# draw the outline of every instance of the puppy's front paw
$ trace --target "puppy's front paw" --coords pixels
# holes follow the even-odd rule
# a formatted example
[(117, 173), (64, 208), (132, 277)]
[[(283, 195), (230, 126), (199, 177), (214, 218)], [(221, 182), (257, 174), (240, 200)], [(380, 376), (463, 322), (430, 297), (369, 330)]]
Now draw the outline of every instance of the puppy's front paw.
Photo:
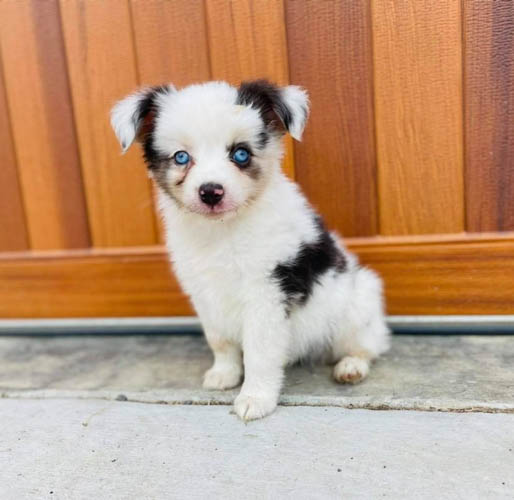
[(235, 400), (234, 407), (236, 414), (244, 421), (259, 419), (272, 413), (275, 409), (277, 405), (277, 398), (273, 396), (254, 396), (240, 393)]
[(366, 377), (369, 371), (369, 362), (364, 359), (356, 357), (346, 356), (334, 368), (333, 375), (335, 380), (342, 383), (355, 383), (359, 382)]
[(204, 377), (203, 386), (205, 389), (216, 390), (222, 390), (234, 388), (239, 385), (242, 377), (242, 372), (240, 367), (236, 365), (226, 365), (222, 366), (214, 366), (205, 373)]

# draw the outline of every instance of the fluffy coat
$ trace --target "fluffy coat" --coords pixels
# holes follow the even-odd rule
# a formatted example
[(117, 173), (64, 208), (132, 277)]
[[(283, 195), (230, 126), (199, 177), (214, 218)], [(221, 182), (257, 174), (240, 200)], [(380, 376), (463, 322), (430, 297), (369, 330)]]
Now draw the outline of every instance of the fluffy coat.
[[(277, 87), (265, 81), (243, 83), (238, 89), (220, 81), (190, 86), (178, 91), (171, 85), (144, 89), (120, 101), (112, 111), (112, 124), (124, 151), (137, 139), (141, 142), (150, 174), (158, 187), (160, 209), (165, 222), (168, 247), (175, 273), (201, 319), (205, 335), (214, 355), (214, 364), (205, 374), (204, 387), (218, 390), (232, 388), (244, 382), (234, 404), (236, 413), (244, 420), (260, 418), (272, 412), (277, 404), (286, 366), (299, 360), (317, 358), (335, 362), (333, 377), (340, 382), (357, 382), (367, 375), (371, 361), (389, 348), (389, 332), (384, 319), (381, 281), (374, 272), (359, 265), (357, 258), (346, 250), (337, 234), (327, 232), (322, 221), (300, 191), (280, 170), (283, 152), (282, 135), (287, 132), (299, 141), (308, 116), (308, 99), (305, 91), (297, 86)], [(214, 201), (205, 194), (213, 185), (217, 193)], [(247, 154), (249, 159), (244, 162), (236, 161)], [(179, 164), (178, 159), (188, 159), (187, 164)]]

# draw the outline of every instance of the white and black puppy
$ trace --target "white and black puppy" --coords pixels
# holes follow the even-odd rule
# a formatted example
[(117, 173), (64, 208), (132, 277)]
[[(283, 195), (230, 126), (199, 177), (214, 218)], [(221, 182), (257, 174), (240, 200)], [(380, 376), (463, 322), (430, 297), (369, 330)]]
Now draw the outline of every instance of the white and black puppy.
[(304, 90), (296, 86), (277, 87), (263, 80), (243, 83), (238, 89), (223, 82), (207, 82), (177, 90), (171, 85), (143, 89), (116, 104), (112, 111), (112, 124), (124, 152), (136, 139), (142, 143), (148, 169), (159, 190), (159, 201), (167, 232), (167, 244), (178, 279), (191, 300), (201, 320), (207, 340), (214, 354), (214, 364), (205, 374), (204, 387), (211, 389), (230, 389), (244, 382), (234, 404), (236, 413), (243, 419), (258, 419), (276, 409), (286, 365), (309, 357), (330, 358), (336, 363), (332, 375), (339, 382), (357, 382), (367, 375), (371, 361), (389, 348), (389, 332), (384, 320), (381, 281), (373, 272), (360, 266), (355, 256), (347, 252), (337, 235), (327, 232), (321, 220), (299, 190), (280, 170), (283, 151), (282, 137), (286, 131), (299, 141), (308, 115), (308, 97)]

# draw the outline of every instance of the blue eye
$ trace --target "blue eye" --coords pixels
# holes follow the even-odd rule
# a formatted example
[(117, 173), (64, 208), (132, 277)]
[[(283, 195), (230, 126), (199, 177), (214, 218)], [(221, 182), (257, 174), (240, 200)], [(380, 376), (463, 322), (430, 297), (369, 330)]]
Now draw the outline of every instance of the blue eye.
[(173, 157), (176, 164), (180, 165), (184, 165), (188, 163), (190, 161), (190, 157), (188, 153), (185, 151), (179, 151), (175, 153)]
[(242, 147), (238, 147), (232, 154), (232, 159), (237, 163), (241, 165), (247, 164), (250, 158), (250, 154), (248, 150)]

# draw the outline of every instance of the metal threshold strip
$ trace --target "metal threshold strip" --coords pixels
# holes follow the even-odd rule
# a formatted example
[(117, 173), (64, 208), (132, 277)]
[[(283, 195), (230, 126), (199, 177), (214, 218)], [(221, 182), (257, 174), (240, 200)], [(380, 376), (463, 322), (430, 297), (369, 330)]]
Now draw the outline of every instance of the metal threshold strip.
[[(0, 335), (73, 335), (78, 334), (101, 335), (167, 334), (201, 334), (201, 326), (197, 317), (147, 317), (125, 318), (84, 318), (62, 319), (28, 319), (0, 320)], [(457, 334), (514, 334), (514, 315), (488, 316), (478, 316), (388, 316), (388, 322), (394, 333)]]

